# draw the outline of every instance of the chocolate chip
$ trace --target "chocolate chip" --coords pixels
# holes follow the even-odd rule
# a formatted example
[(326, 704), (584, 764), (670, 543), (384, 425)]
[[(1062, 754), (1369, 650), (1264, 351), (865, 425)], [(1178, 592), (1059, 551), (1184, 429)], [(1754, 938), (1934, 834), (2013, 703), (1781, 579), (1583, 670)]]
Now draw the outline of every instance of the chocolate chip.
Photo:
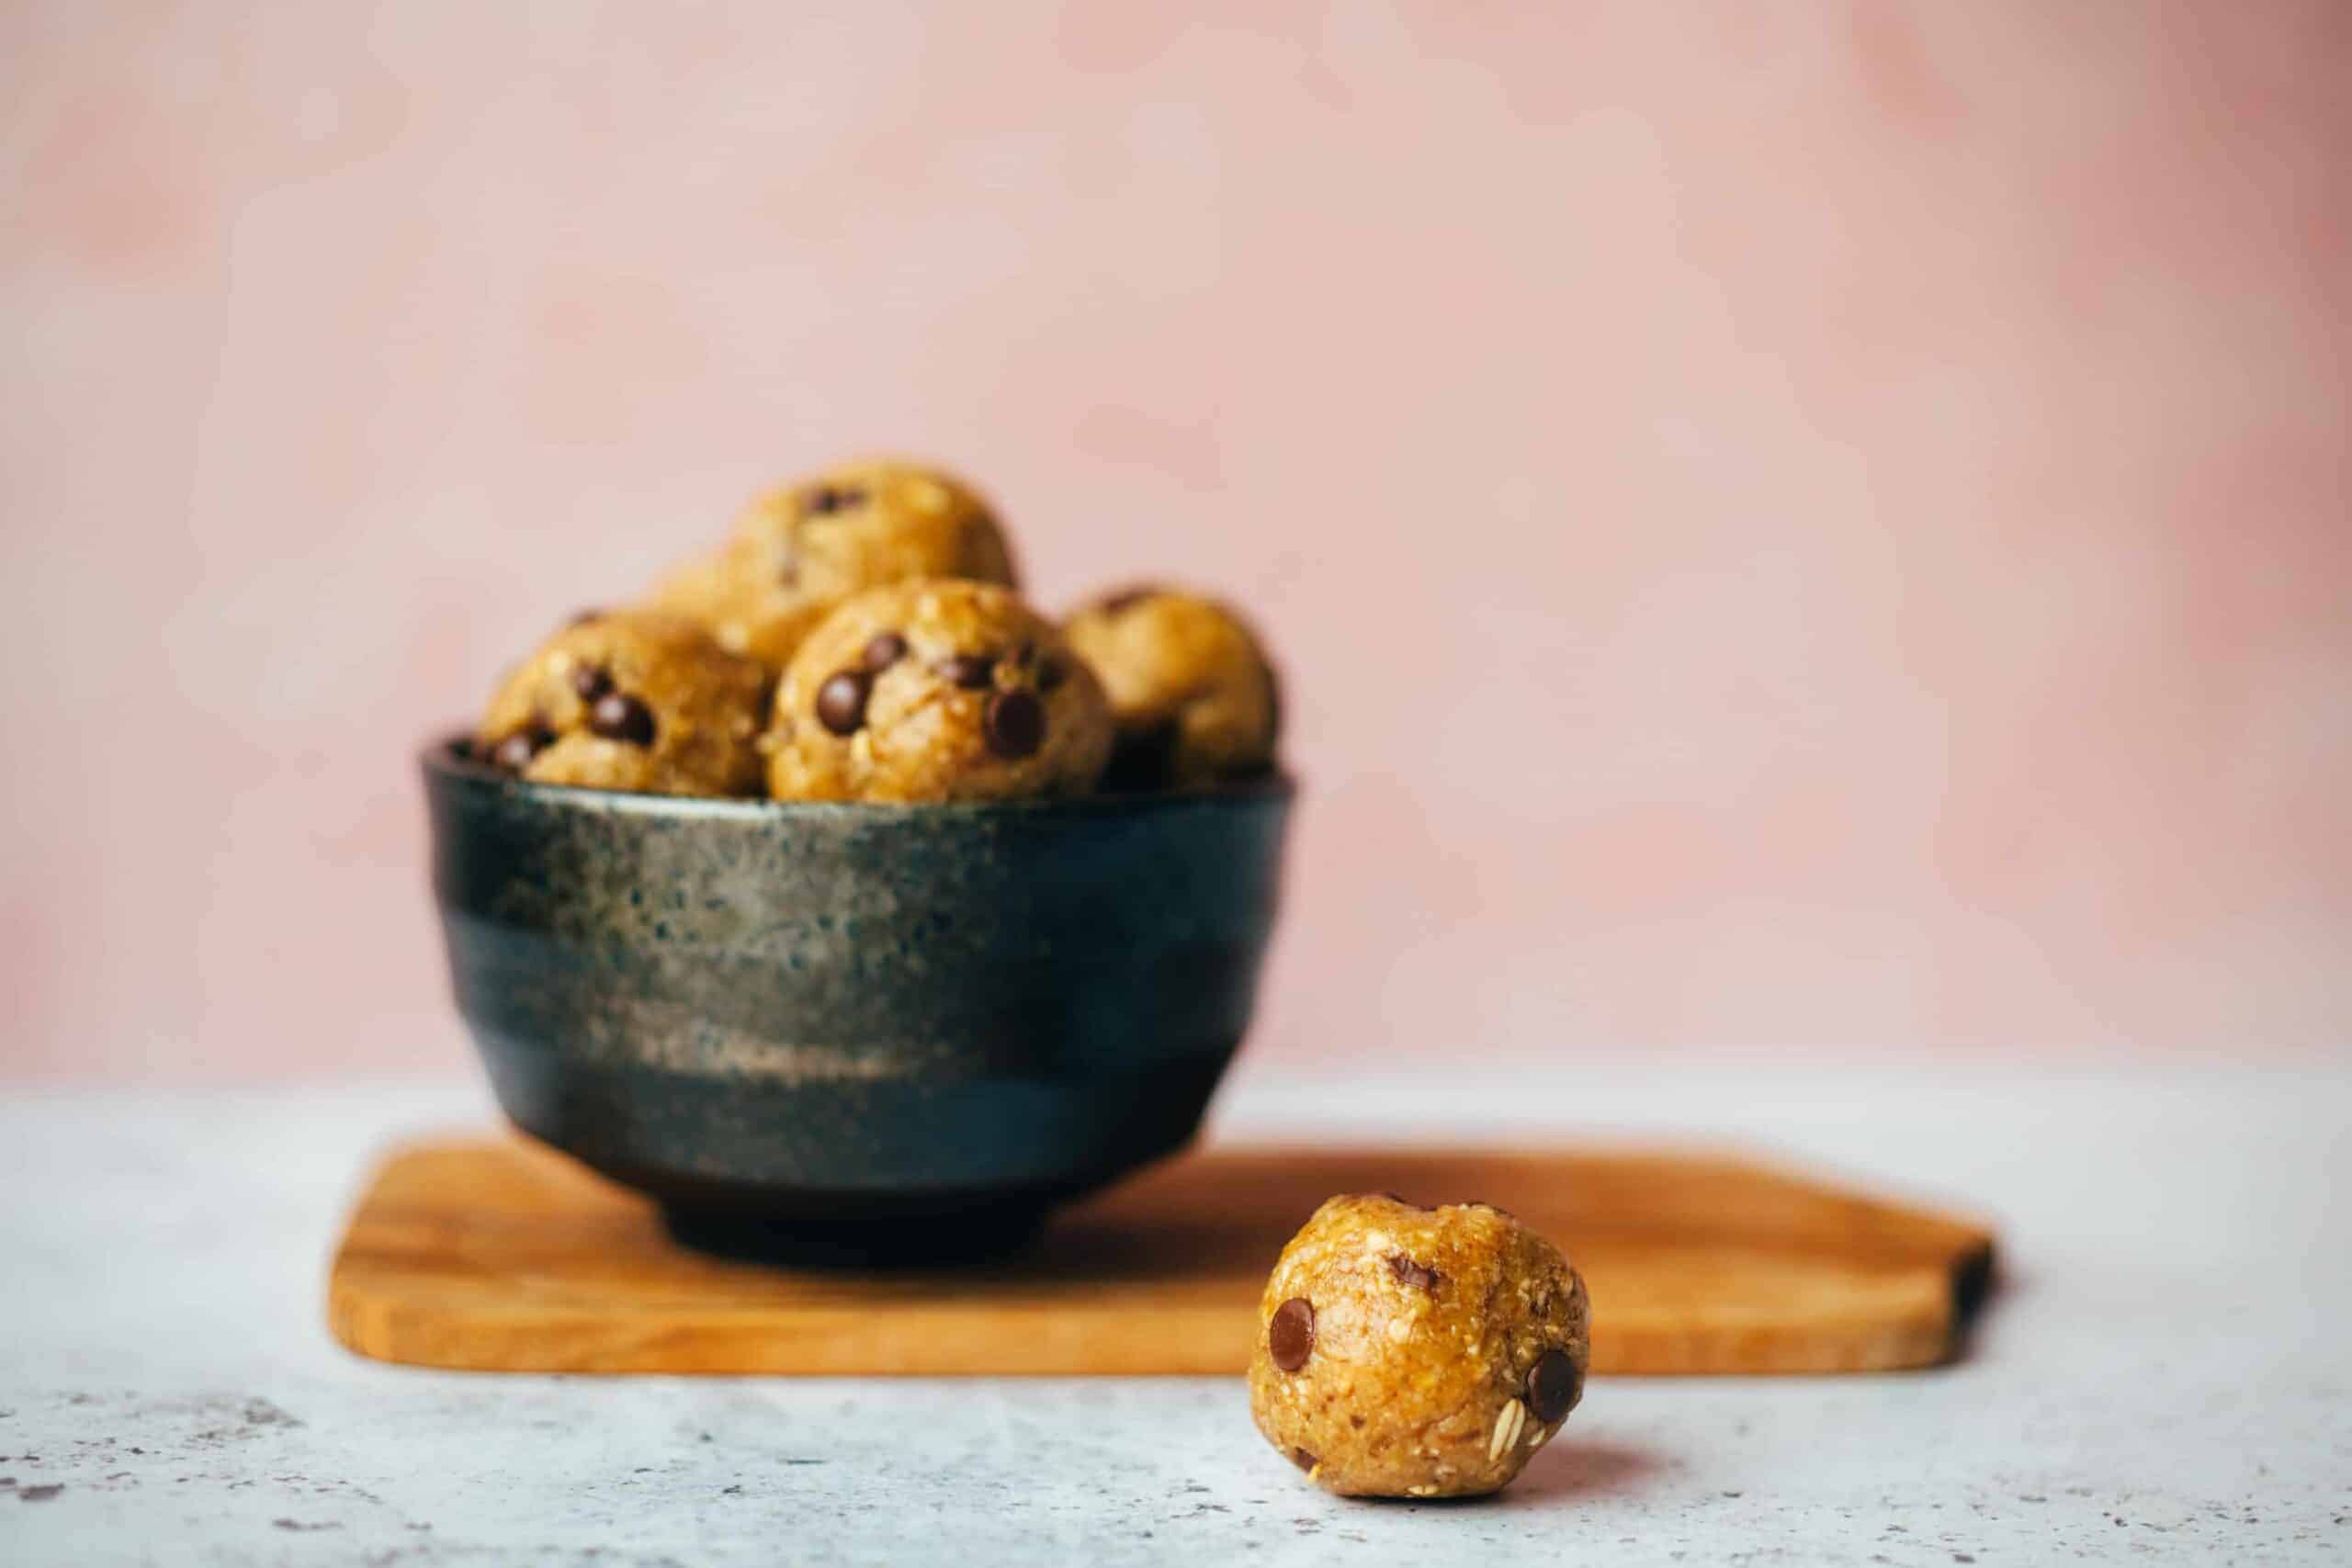
[(579, 610), (573, 613), (567, 622), (567, 626), (578, 626), (600, 618), (605, 613), (601, 607), (591, 607)]
[(1008, 658), (1016, 671), (1025, 672), (1040, 691), (1050, 691), (1061, 682), (1062, 672), (1035, 643), (1025, 641), (1017, 645)]
[(1558, 1348), (1545, 1349), (1526, 1376), (1526, 1396), (1528, 1407), (1539, 1422), (1547, 1426), (1565, 1418), (1576, 1403), (1580, 1388), (1580, 1375), (1571, 1357)]
[(875, 636), (865, 647), (861, 659), (864, 668), (870, 672), (878, 673), (899, 661), (908, 651), (907, 640), (897, 631), (884, 631)]
[(993, 679), (994, 660), (983, 655), (958, 654), (941, 660), (934, 668), (939, 675), (952, 684), (967, 690), (985, 690)]
[(828, 731), (842, 738), (852, 735), (864, 726), (872, 677), (864, 671), (843, 670), (826, 679), (816, 694), (814, 707), (817, 717)]
[(596, 699), (590, 709), (589, 727), (599, 737), (641, 747), (650, 746), (656, 734), (655, 719), (650, 708), (633, 694), (609, 690)]
[(1386, 1262), (1393, 1276), (1402, 1284), (1414, 1287), (1434, 1295), (1441, 1279), (1439, 1272), (1412, 1259), (1404, 1254), (1398, 1253), (1387, 1256)]
[(498, 741), (490, 752), (489, 761), (492, 766), (512, 773), (519, 773), (556, 739), (554, 732), (542, 723), (535, 720), (524, 728), (510, 734)]
[(811, 515), (827, 515), (861, 505), (866, 501), (866, 492), (860, 488), (820, 485), (808, 493), (804, 503), (804, 512)]
[(1281, 1303), (1270, 1319), (1268, 1330), (1269, 1355), (1274, 1365), (1283, 1372), (1296, 1372), (1305, 1366), (1312, 1351), (1314, 1337), (1314, 1308), (1306, 1298), (1294, 1297)]
[(1290, 1450), (1290, 1457), (1295, 1465), (1302, 1471), (1311, 1472), (1319, 1461), (1317, 1456), (1301, 1447), (1294, 1447)]
[(1044, 707), (1035, 695), (1023, 690), (1001, 691), (990, 697), (983, 715), (983, 733), (989, 750), (1005, 760), (1019, 760), (1035, 753), (1045, 739), (1046, 724)]
[(608, 671), (598, 666), (582, 664), (575, 667), (571, 672), (571, 684), (573, 691), (582, 702), (592, 704), (612, 690), (613, 682)]
[(1098, 600), (1096, 606), (1102, 613), (1116, 616), (1124, 614), (1148, 599), (1157, 596), (1162, 590), (1148, 584), (1137, 584), (1106, 594)]
[(1041, 661), (1036, 670), (1035, 680), (1039, 691), (1048, 693), (1056, 690), (1063, 684), (1067, 675), (1066, 667), (1058, 660), (1048, 658)]

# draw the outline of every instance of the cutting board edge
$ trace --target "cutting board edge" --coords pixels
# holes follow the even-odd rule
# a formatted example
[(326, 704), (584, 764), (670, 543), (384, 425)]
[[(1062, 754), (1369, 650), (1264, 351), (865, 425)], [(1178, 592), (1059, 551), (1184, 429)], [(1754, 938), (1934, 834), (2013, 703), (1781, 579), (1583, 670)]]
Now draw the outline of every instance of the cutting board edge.
[[(1245, 1352), (1154, 1352), (1138, 1357), (1094, 1345), (1075, 1367), (1068, 1347), (1040, 1354), (1016, 1336), (1007, 1350), (987, 1349), (946, 1359), (877, 1355), (868, 1348), (788, 1336), (782, 1349), (747, 1350), (728, 1341), (754, 1335), (775, 1347), (775, 1321), (754, 1309), (735, 1325), (688, 1325), (654, 1335), (613, 1329), (609, 1312), (542, 1306), (526, 1313), (478, 1312), (448, 1302), (425, 1311), (381, 1277), (380, 1259), (355, 1269), (355, 1243), (372, 1199), (406, 1160), (453, 1156), (513, 1155), (595, 1190), (601, 1179), (530, 1140), (474, 1131), (402, 1138), (371, 1163), (359, 1202), (339, 1237), (325, 1292), (329, 1333), (348, 1351), (380, 1363), (451, 1371), (593, 1375), (836, 1376), (1233, 1376), (1246, 1367)], [(1781, 1342), (1769, 1356), (1757, 1351), (1754, 1323), (1736, 1329), (1685, 1328), (1678, 1336), (1644, 1333), (1598, 1337), (1592, 1371), (1600, 1376), (1770, 1376), (1927, 1370), (1964, 1356), (1968, 1331), (1997, 1278), (1997, 1239), (1991, 1228), (1943, 1207), (1917, 1210), (1841, 1179), (1823, 1184), (1747, 1150), (1630, 1139), (1586, 1143), (1573, 1148), (1412, 1146), (1396, 1152), (1540, 1162), (1566, 1158), (1686, 1159), (1805, 1188), (1940, 1228), (1955, 1247), (1935, 1272), (1938, 1311), (1896, 1324), (1878, 1323), (1859, 1349), (1852, 1338), (1809, 1346), (1802, 1327), (1764, 1324)], [(1249, 1143), (1216, 1145), (1212, 1152), (1272, 1156), (1330, 1152), (1312, 1144)], [(1225, 1337), (1230, 1314), (1212, 1314), (1194, 1327)], [(1041, 1326), (1052, 1321), (1051, 1306), (1039, 1303), (1034, 1313)], [(669, 1351), (648, 1352), (649, 1339), (675, 1340)], [(603, 1348), (582, 1344), (597, 1337), (613, 1342)]]

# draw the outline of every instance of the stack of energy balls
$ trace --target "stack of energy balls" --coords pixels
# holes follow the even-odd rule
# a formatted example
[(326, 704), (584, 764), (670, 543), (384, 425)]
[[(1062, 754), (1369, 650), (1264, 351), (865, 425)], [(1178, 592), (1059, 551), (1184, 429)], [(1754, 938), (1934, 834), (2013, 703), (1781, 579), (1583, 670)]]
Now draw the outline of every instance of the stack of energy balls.
[(576, 616), (506, 677), (489, 705), (473, 740), (478, 759), (531, 782), (667, 795), (914, 803), (1069, 795), (1095, 791), (1201, 787), (1261, 774), (1272, 767), (1281, 716), (1276, 678), (1255, 635), (1236, 614), (1208, 599), (1170, 589), (1129, 589), (1082, 605), (1058, 626), (1024, 604), (1006, 532), (985, 501), (956, 477), (911, 462), (850, 461), (758, 498), (718, 547), (675, 569), (635, 605)]
[[(1094, 791), (1199, 788), (1264, 773), (1273, 766), (1282, 711), (1275, 675), (1250, 626), (1215, 601), (1168, 588), (1136, 588), (1093, 599), (1057, 625), (1024, 604), (1006, 532), (981, 497), (951, 475), (903, 461), (847, 462), (757, 499), (718, 547), (675, 569), (634, 606), (576, 616), (510, 674), (494, 695), (472, 742), (477, 760), (535, 783), (669, 795), (907, 803), (1065, 796)], [(1509, 1483), (1578, 1404), (1590, 1355), (1584, 1283), (1556, 1248), (1500, 1210), (1478, 1203), (1424, 1208), (1385, 1194), (1330, 1200), (1284, 1247), (1263, 1294), (1250, 1381), (1251, 1409), (1262, 1435), (1320, 1486), (1341, 1495), (1423, 1498), (1488, 1494)]]

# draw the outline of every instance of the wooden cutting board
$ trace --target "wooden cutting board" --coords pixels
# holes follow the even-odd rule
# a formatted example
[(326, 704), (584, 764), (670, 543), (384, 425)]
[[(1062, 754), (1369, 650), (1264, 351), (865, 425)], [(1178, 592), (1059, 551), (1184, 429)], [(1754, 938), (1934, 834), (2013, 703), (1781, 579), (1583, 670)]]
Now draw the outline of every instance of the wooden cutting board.
[(1676, 1152), (1221, 1148), (1182, 1156), (1064, 1213), (1029, 1253), (988, 1266), (866, 1274), (789, 1270), (706, 1257), (671, 1240), (650, 1203), (548, 1151), (510, 1137), (465, 1137), (399, 1148), (375, 1173), (334, 1258), (328, 1298), (332, 1331), (345, 1347), (378, 1359), (444, 1368), (512, 1371), (842, 1374), (1230, 1374), (1247, 1366), (1260, 1288), (1281, 1246), (1325, 1196), (1384, 1189), (1420, 1202), (1479, 1200), (1502, 1205), (1557, 1241), (1585, 1275), (1594, 1305), (1593, 1371), (1618, 1373), (1830, 1372), (1918, 1367), (1950, 1359), (1992, 1277), (1993, 1235), (1965, 1220), (1838, 1189), (1744, 1159)]

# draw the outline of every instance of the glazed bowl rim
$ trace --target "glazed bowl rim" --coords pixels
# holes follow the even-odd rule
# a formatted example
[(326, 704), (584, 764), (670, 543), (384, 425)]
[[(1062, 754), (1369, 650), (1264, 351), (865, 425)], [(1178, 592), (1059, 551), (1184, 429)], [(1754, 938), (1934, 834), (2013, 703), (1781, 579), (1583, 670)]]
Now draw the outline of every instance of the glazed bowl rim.
[(719, 819), (752, 823), (779, 821), (884, 821), (1095, 819), (1109, 817), (1142, 817), (1187, 808), (1287, 804), (1297, 793), (1295, 777), (1279, 769), (1257, 778), (1208, 787), (1034, 799), (911, 803), (799, 801), (643, 794), (522, 780), (463, 754), (472, 737), (464, 729), (441, 732), (420, 747), (417, 757), (428, 779), (476, 788), (498, 789), (552, 810), (577, 810), (682, 819)]

